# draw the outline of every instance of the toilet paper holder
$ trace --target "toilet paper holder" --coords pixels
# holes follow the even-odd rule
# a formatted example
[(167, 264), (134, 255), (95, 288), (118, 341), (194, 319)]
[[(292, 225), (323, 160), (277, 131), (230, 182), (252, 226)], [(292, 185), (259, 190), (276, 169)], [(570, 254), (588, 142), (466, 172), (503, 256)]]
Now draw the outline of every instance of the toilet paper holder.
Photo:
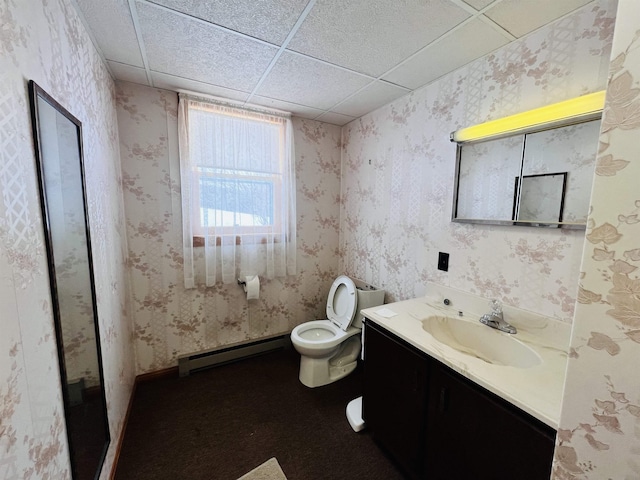
[(246, 278), (251, 278), (260, 277), (257, 275), (250, 275), (242, 278), (238, 278), (237, 281), (238, 285), (245, 287), (247, 284)]
[(247, 296), (247, 300), (259, 300), (260, 282), (258, 274), (252, 276), (247, 276), (238, 278), (238, 283), (243, 289)]

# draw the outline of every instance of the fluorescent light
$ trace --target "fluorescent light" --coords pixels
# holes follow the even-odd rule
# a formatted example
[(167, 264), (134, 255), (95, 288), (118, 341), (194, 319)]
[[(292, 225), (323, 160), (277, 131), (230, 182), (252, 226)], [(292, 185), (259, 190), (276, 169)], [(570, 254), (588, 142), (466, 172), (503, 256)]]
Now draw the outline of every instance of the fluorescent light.
[(604, 90), (575, 98), (488, 122), (457, 130), (451, 134), (451, 141), (463, 143), (500, 137), (544, 129), (598, 118), (601, 114), (604, 104), (605, 92)]

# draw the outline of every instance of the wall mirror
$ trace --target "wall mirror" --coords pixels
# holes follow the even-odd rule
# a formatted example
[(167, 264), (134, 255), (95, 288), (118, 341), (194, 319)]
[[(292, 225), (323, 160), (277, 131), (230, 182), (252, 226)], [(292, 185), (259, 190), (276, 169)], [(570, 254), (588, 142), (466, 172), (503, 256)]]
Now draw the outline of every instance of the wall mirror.
[[(586, 96), (452, 132), (451, 139), (458, 143), (452, 221), (456, 222), (585, 229), (587, 220), (592, 182), (598, 146), (601, 113), (605, 92), (597, 92)], [(564, 113), (578, 103), (580, 112), (572, 111), (563, 118)], [(557, 118), (540, 122), (541, 117), (559, 114)], [(530, 118), (539, 122), (527, 125)]]
[(107, 416), (98, 327), (95, 290), (84, 177), (81, 123), (35, 83), (30, 80), (29, 85), (37, 167), (51, 290), (51, 294), (68, 440), (73, 478), (77, 480), (95, 479), (99, 477), (110, 440)]
[(458, 145), (455, 194), (452, 220), (457, 222), (573, 228), (585, 228), (589, 207), (592, 181), (598, 145), (600, 119), (572, 125), (474, 143)]

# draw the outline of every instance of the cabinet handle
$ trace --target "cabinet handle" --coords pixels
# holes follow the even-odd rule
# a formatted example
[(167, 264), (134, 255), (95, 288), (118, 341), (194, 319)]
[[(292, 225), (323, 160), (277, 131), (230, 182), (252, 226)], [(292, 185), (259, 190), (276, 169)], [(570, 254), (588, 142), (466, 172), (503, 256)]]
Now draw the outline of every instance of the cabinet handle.
[(441, 387), (440, 392), (438, 409), (440, 413), (444, 413), (448, 409), (449, 397), (449, 390), (445, 387)]

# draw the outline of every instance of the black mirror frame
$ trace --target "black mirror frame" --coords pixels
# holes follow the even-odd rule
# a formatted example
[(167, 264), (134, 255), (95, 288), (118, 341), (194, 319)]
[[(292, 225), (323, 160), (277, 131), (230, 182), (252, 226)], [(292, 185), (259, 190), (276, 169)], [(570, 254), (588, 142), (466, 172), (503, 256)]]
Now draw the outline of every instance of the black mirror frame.
[(47, 255), (48, 267), (56, 341), (57, 346), (61, 387), (65, 411), (65, 418), (72, 476), (74, 479), (78, 478), (75, 456), (75, 448), (69, 434), (70, 430), (70, 419), (69, 415), (70, 397), (66, 386), (68, 382), (66, 367), (60, 309), (57, 286), (51, 228), (44, 181), (44, 161), (40, 137), (41, 126), (38, 111), (38, 101), (45, 101), (76, 126), (84, 217), (90, 286), (96, 341), (96, 349), (100, 382), (100, 392), (102, 400), (105, 440), (96, 468), (94, 479), (99, 479), (110, 443), (110, 436), (101, 349), (94, 275), (86, 192), (82, 132), (82, 123), (31, 79), (28, 84), (29, 92), (31, 116), (40, 202), (43, 220), (44, 236)]

